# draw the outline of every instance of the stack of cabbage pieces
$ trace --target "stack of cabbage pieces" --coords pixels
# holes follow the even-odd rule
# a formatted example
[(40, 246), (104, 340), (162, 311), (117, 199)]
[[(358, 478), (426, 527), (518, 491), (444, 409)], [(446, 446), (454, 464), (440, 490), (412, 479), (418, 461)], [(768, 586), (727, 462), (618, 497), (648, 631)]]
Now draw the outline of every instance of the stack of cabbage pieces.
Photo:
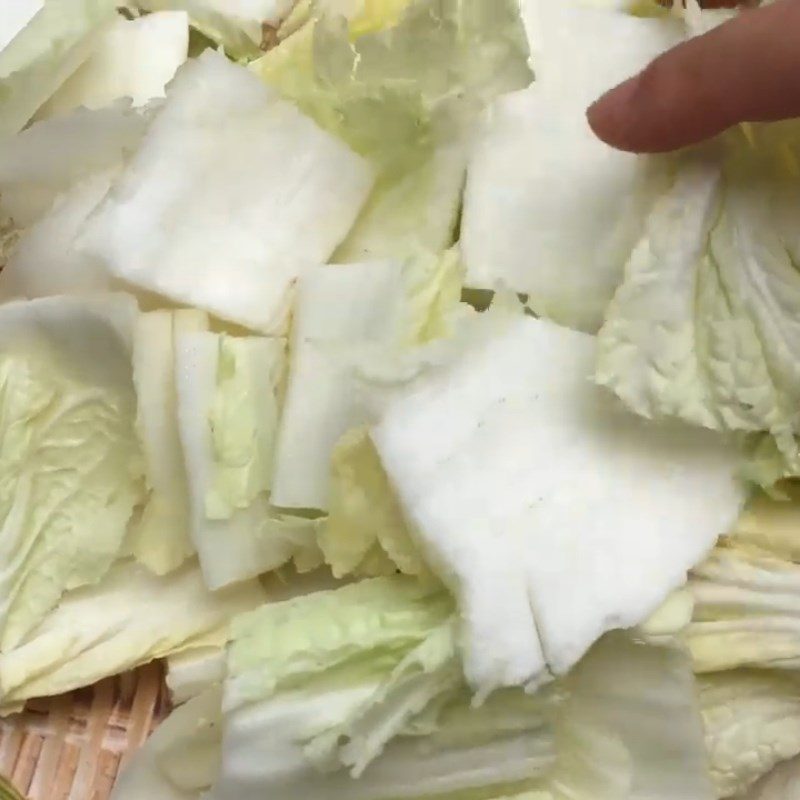
[[(586, 102), (669, 46), (722, 18), (690, 7), (680, 15), (608, 1), (518, 0), (156, 0), (123, 6), (110, 0), (20, 2), (0, 23), (0, 700), (7, 715), (33, 697), (55, 695), (164, 657), (175, 709), (120, 777), (114, 800), (394, 800), (438, 797), (453, 800), (706, 800), (789, 800), (800, 778), (800, 564), (800, 493), (783, 479), (797, 471), (796, 279), (792, 212), (799, 196), (792, 125), (732, 132), (698, 152), (648, 159), (615, 153), (593, 139), (582, 115)], [(772, 492), (747, 501), (755, 481)]]

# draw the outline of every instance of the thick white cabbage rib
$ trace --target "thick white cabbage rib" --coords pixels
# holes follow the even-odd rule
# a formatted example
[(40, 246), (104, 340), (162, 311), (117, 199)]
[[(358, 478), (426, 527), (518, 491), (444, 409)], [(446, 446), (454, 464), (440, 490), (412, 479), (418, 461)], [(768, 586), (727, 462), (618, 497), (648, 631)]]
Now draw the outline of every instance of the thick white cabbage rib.
[(187, 58), (189, 39), (188, 16), (183, 12), (161, 12), (130, 20), (120, 18), (113, 22), (97, 39), (89, 57), (42, 108), (36, 115), (41, 118), (65, 113), (80, 107), (92, 109), (105, 107), (122, 98), (130, 98), (134, 106), (142, 106), (154, 98), (163, 97), (166, 84), (173, 78), (177, 69)]
[(212, 635), (223, 642), (227, 639), (228, 624), (234, 615), (253, 609), (265, 601), (265, 591), (254, 580), (214, 594), (207, 590), (196, 562), (188, 564), (167, 577), (155, 577), (142, 567), (129, 561), (116, 564), (98, 585), (79, 589), (64, 595), (59, 606), (16, 647), (0, 655), (0, 690), (4, 702), (62, 693), (126, 671), (147, 662), (193, 647), (194, 641)]
[(353, 349), (367, 344), (384, 345), (388, 348), (398, 345), (405, 335), (403, 267), (400, 262), (386, 261), (343, 266), (324, 266), (309, 270), (300, 280), (294, 314), (287, 396), (281, 419), (277, 450), (273, 501), (278, 507), (327, 509), (329, 501), (329, 477), (331, 453), (336, 442), (347, 430), (367, 421), (366, 411), (359, 403), (348, 358)]
[(0, 53), (0, 135), (16, 134), (27, 124), (39, 108), (90, 55), (98, 36), (117, 16), (117, 1), (112, 0), (47, 0), (29, 22)]
[(617, 152), (596, 139), (585, 118), (585, 108), (603, 92), (641, 69), (649, 60), (681, 39), (682, 27), (670, 20), (638, 19), (616, 10), (589, 8), (575, 0), (527, 0), (526, 11), (536, 80), (527, 90), (498, 100), (469, 161), (461, 239), (469, 287), (483, 289), (507, 287), (528, 295), (535, 311), (572, 327), (595, 331), (602, 321), (603, 311), (622, 277), (631, 248), (640, 235), (646, 212), (668, 176), (668, 163)]
[(0, 294), (5, 298), (32, 298), (70, 294), (75, 295), (110, 290), (111, 279), (104, 266), (75, 247), (76, 239), (88, 218), (108, 193), (117, 171), (113, 169), (92, 175), (76, 184), (57, 198), (49, 211), (20, 236), (15, 248), (0, 276)]
[(424, 556), (456, 595), (463, 617), (466, 670), (470, 683), (484, 693), (500, 685), (538, 684), (549, 672), (566, 673), (605, 630), (634, 626), (647, 618), (736, 519), (743, 496), (733, 477), (735, 455), (721, 441), (688, 428), (654, 426), (622, 410), (611, 396), (591, 385), (595, 348), (591, 337), (520, 315), (500, 325), (490, 317), (479, 318), (453, 357), (398, 392), (371, 436)]
[(374, 175), (368, 164), (284, 101), (249, 72), (210, 50), (181, 68), (140, 147), (114, 190), (87, 227), (83, 244), (90, 253), (103, 260), (116, 277), (177, 302), (203, 308), (223, 318), (260, 331), (277, 332), (285, 326), (295, 280), (306, 268), (325, 262), (349, 230), (372, 186)]
[(202, 312), (190, 310), (156, 311), (140, 315), (136, 329), (134, 344), (134, 381), (138, 398), (137, 427), (145, 458), (148, 495), (147, 502), (131, 536), (131, 553), (156, 574), (165, 574), (181, 565), (195, 550), (190, 534), (190, 509), (188, 479), (178, 427), (178, 412), (175, 343), (177, 338), (193, 330), (201, 331), (208, 327), (208, 317)]
[(134, 426), (136, 403), (131, 371), (132, 334), (137, 310), (133, 299), (122, 294), (89, 298), (56, 298), (0, 305), (0, 580), (0, 650), (5, 651), (20, 643), (67, 590), (99, 581), (119, 553), (132, 511), (141, 498), (141, 458)]
[[(136, 148), (144, 132), (147, 122), (146, 116), (126, 108), (116, 107), (94, 111), (80, 109), (62, 117), (38, 122), (17, 135), (5, 140), (0, 151), (0, 208), (4, 216), (9, 216), (18, 227), (28, 227), (49, 210), (58, 196), (93, 175), (107, 172), (112, 176), (122, 165), (126, 156)], [(43, 273), (48, 265), (39, 265), (38, 269)]]
[(279, 432), (273, 500), (278, 507), (327, 509), (339, 501), (335, 493), (350, 490), (346, 485), (331, 486), (331, 470), (335, 444), (345, 433), (371, 420), (370, 405), (360, 387), (360, 374), (363, 364), (391, 362), (406, 346), (449, 334), (460, 313), (461, 267), (457, 252), (451, 250), (440, 255), (422, 253), (410, 259), (323, 266), (308, 271), (299, 282), (294, 313), (287, 395)]
[(742, 793), (780, 762), (800, 753), (800, 683), (793, 675), (764, 672), (732, 671), (699, 677), (700, 696), (706, 733), (706, 745), (710, 756), (712, 776), (718, 797), (725, 798)]

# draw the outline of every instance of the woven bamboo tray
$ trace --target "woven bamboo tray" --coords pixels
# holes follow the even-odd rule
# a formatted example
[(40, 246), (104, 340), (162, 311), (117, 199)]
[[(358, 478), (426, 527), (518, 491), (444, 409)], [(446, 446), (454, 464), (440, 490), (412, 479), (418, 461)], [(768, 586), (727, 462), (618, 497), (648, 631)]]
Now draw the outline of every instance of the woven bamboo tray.
[[(22, 796), (31, 800), (108, 800), (118, 773), (168, 711), (168, 700), (161, 664), (151, 664), (136, 671), (60, 697), (31, 701), (23, 713), (0, 720), (0, 772)], [(0, 800), (6, 800), (1, 783)]]

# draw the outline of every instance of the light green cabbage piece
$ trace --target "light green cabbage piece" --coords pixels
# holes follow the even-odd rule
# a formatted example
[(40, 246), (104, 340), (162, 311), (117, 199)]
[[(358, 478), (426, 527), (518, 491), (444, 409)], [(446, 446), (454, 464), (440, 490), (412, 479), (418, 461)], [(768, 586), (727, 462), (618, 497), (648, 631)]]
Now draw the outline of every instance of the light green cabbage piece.
[[(222, 638), (217, 631), (202, 640), (196, 640), (192, 648), (168, 657), (166, 681), (173, 705), (179, 705), (203, 692), (215, 683), (222, 683), (226, 673), (226, 656), (225, 647), (228, 641), (227, 631)], [(260, 580), (269, 602), (278, 602), (314, 592), (336, 588), (342, 583), (335, 581), (327, 569), (302, 572), (298, 568), (296, 572), (284, 569), (261, 576)]]
[(529, 696), (519, 691), (498, 692), (479, 708), (472, 707), (459, 670), (452, 602), (445, 592), (399, 577), (374, 579), (268, 606), (236, 619), (229, 655), (224, 705), (222, 771), (210, 798), (253, 800), (275, 792), (285, 799), (321, 796), (351, 800), (423, 796), (510, 784), (540, 775), (554, 761), (553, 742), (546, 715), (553, 702), (549, 695)]
[(514, 0), (480, 1), (466, 5), (453, 0), (417, 0), (409, 4), (395, 26), (365, 32), (351, 39), (345, 18), (327, 18), (303, 29), (300, 41), (291, 38), (251, 67), (326, 129), (342, 137), (355, 151), (391, 168), (419, 164), (436, 143), (447, 141), (495, 95), (527, 85), (533, 77), (527, 63), (528, 51), (518, 5)]
[(46, 0), (41, 9), (8, 45), (0, 53), (0, 135), (16, 134), (27, 124), (39, 108), (89, 56), (98, 36), (116, 17), (117, 0)]
[(172, 715), (122, 777), (115, 800), (185, 797), (174, 791), (208, 789), (211, 800), (261, 800), (267, 793), (289, 799), (323, 796), (329, 800), (375, 800), (403, 798), (462, 800), (498, 799), (537, 800), (710, 800), (713, 796), (693, 675), (686, 655), (676, 648), (639, 645), (623, 634), (611, 634), (598, 643), (565, 682), (531, 696), (519, 690), (500, 690), (479, 706), (469, 703), (458, 661), (452, 603), (444, 595), (398, 577), (377, 579), (265, 606), (236, 621), (222, 705), (213, 685)]
[[(401, 578), (384, 578), (258, 610), (237, 623), (242, 626), (232, 647), (224, 701), (222, 770), (210, 798), (252, 800), (274, 792), (284, 798), (317, 796), (350, 800), (434, 796), (478, 800), (528, 789), (561, 800), (711, 800), (713, 794), (703, 742), (703, 729), (690, 662), (679, 649), (638, 645), (622, 633), (605, 637), (562, 685), (528, 696), (519, 689), (497, 691), (482, 705), (469, 704), (458, 659), (457, 632), (449, 603), (438, 608), (441, 616), (424, 618), (419, 603), (436, 606), (436, 597)], [(314, 620), (310, 636), (297, 635)], [(275, 732), (269, 738), (260, 736), (261, 729)]]
[[(321, 528), (318, 540), (326, 562), (337, 577), (365, 571), (369, 574), (376, 574), (376, 568), (385, 574), (392, 574), (398, 570), (404, 574), (420, 576), (430, 574), (409, 532), (401, 509), (366, 427), (351, 429), (340, 439), (333, 452), (331, 460), (331, 501), (326, 522)], [(378, 546), (388, 559), (377, 567), (374, 562), (366, 561), (372, 549)]]
[(215, 639), (222, 644), (226, 641), (229, 622), (233, 616), (259, 606), (267, 596), (257, 581), (246, 582), (216, 593), (207, 591), (196, 561), (165, 577), (157, 577), (130, 560), (115, 564), (102, 581), (95, 586), (80, 588), (64, 595), (59, 605), (17, 646), (0, 655), (0, 690), (4, 702), (60, 694), (126, 671), (142, 664), (194, 647), (197, 641)]
[(209, 421), (214, 463), (213, 483), (206, 495), (206, 514), (209, 519), (228, 519), (239, 509), (246, 509), (263, 493), (269, 491), (272, 479), (273, 457), (286, 357), (286, 342), (282, 339), (237, 338), (221, 335), (217, 360), (216, 389), (209, 413)]
[(187, 58), (189, 42), (188, 16), (182, 12), (161, 12), (130, 20), (122, 18), (115, 20), (97, 39), (89, 57), (44, 105), (36, 114), (39, 119), (66, 113), (80, 107), (95, 109), (110, 106), (113, 102), (128, 97), (134, 107), (142, 106), (155, 98), (164, 98), (166, 85), (174, 76), (177, 69)]
[(684, 635), (698, 672), (709, 672), (745, 666), (764, 666), (773, 668), (796, 669), (800, 664), (800, 565), (735, 540), (718, 546), (704, 563), (694, 569), (689, 585), (695, 600), (693, 620)]
[(725, 798), (742, 793), (780, 762), (800, 753), (800, 683), (795, 675), (787, 673), (744, 671), (732, 671), (700, 676), (698, 682), (712, 776), (718, 797)]
[(516, 0), (477, 0), (468, 4), (452, 0), (404, 0), (386, 3), (368, 1), (348, 26), (343, 17), (312, 20), (250, 67), (328, 130), (344, 139), (353, 149), (374, 161), (380, 168), (380, 178), (358, 222), (336, 254), (337, 261), (361, 261), (367, 258), (405, 257), (423, 250), (441, 250), (453, 243), (466, 165), (465, 136), (482, 108), (498, 94), (527, 86), (532, 76), (527, 63), (528, 49)]
[(793, 122), (736, 129), (708, 147), (706, 152), (686, 156), (670, 189), (657, 202), (626, 267), (626, 277), (608, 309), (599, 338), (597, 381), (613, 390), (633, 411), (649, 418), (679, 417), (694, 424), (722, 431), (767, 432), (773, 436), (790, 472), (798, 470), (798, 450), (794, 435), (800, 425), (800, 383), (797, 310), (800, 306), (800, 238), (794, 221), (800, 209), (800, 194), (796, 179), (800, 139), (800, 128)]
[(17, 646), (57, 603), (64, 591), (99, 582), (119, 553), (133, 508), (142, 498), (142, 460), (134, 425), (136, 402), (131, 371), (132, 334), (137, 310), (134, 300), (125, 294), (82, 298), (49, 298), (0, 306), (0, 507), (0, 652)]

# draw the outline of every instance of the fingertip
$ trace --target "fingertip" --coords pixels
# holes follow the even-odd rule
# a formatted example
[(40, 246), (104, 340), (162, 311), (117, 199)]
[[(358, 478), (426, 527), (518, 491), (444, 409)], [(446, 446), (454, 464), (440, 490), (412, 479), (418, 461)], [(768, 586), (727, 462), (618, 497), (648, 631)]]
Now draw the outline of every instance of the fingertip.
[(639, 76), (635, 76), (607, 92), (587, 108), (586, 115), (589, 126), (597, 137), (607, 144), (617, 149), (634, 152), (637, 148), (636, 136), (637, 124), (637, 116), (635, 112), (635, 99), (638, 92), (640, 80)]

